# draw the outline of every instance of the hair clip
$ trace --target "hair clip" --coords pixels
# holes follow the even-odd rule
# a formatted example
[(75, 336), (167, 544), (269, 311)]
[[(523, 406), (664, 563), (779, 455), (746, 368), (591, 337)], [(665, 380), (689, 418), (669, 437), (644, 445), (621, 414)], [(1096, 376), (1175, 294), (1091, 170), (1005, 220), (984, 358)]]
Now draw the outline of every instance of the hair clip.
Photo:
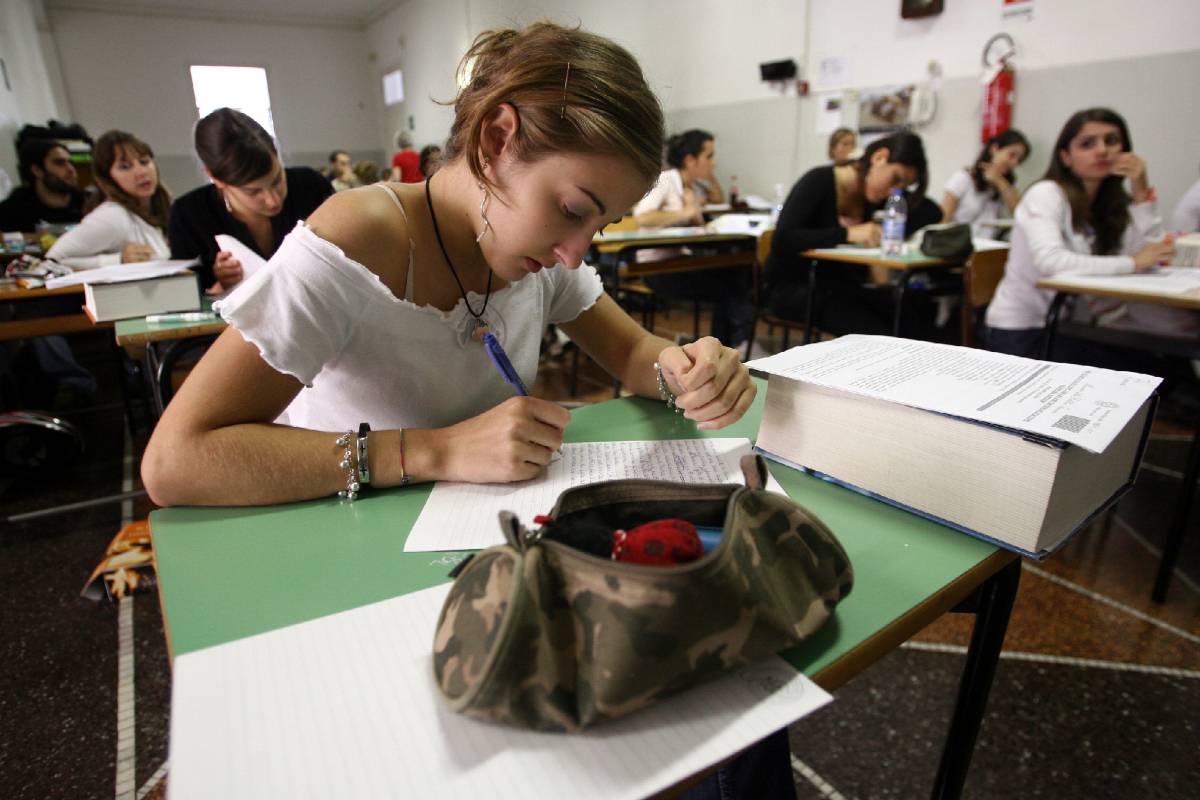
[(565, 119), (565, 109), (567, 101), (567, 89), (569, 80), (570, 68), (570, 62), (568, 61), (566, 65), (566, 73), (564, 78), (563, 93), (563, 103), (560, 109), (560, 119)]

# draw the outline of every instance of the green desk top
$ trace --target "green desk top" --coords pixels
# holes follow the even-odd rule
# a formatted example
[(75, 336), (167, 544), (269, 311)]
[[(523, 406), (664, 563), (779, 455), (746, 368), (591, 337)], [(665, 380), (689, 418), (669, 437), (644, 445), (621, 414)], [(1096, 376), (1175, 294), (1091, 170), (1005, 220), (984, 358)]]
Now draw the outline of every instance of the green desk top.
[[(218, 317), (210, 320), (195, 321), (181, 320), (151, 323), (144, 316), (115, 321), (115, 335), (119, 345), (145, 344), (150, 341), (184, 338), (220, 333), (225, 327), (224, 321)], [(205, 296), (201, 300), (201, 311), (211, 312), (214, 298)]]
[[(168, 508), (151, 513), (161, 597), (171, 653), (177, 655), (443, 583), (462, 553), (403, 553), (404, 539), (432, 488), (427, 484), (365, 493), (352, 505), (331, 498), (289, 505), (253, 508)], [(971, 570), (975, 584), (1009, 558), (993, 546), (927, 520), (772, 462), (771, 470), (788, 493), (822, 518), (841, 540), (855, 568), (855, 590), (838, 608), (833, 620), (813, 638), (787, 655), (794, 665), (811, 675), (846, 655), (852, 662), (874, 643), (885, 652), (942, 613), (957, 599), (952, 590), (965, 582), (959, 578)], [(693, 438), (700, 434), (691, 423), (666, 410), (662, 402), (627, 397), (575, 410), (565, 438), (569, 441), (586, 441)], [(759, 398), (743, 421), (714, 435), (755, 438), (766, 387), (761, 381)], [(917, 606), (925, 610), (914, 622)]]

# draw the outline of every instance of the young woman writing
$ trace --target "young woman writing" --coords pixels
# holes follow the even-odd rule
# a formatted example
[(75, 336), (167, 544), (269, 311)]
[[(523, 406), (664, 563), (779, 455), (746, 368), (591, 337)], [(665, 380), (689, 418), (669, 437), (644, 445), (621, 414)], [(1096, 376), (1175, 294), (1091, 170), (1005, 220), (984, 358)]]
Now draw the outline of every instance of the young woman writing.
[(517, 481), (536, 476), (562, 442), (569, 415), (559, 405), (533, 397), (516, 397), (491, 364), (479, 336), (493, 332), (526, 384), (535, 378), (542, 328), (553, 322), (633, 392), (652, 398), (669, 391), (686, 417), (706, 429), (722, 428), (744, 415), (756, 392), (735, 351), (709, 337), (680, 348), (641, 329), (605, 294), (595, 270), (581, 263), (595, 233), (635, 204), (659, 175), (663, 114), (632, 56), (609, 40), (543, 22), (524, 29), (482, 33), (465, 57), (473, 62), (472, 79), (458, 94), (444, 166), (426, 183), (378, 185), (338, 193), (291, 233), (270, 264), (217, 306), (231, 325), (203, 358), (159, 421), (141, 466), (145, 485), (158, 504), (275, 504), (329, 495), (348, 488), (338, 433), (370, 424), (368, 463), (372, 487), (441, 479), (477, 482)]

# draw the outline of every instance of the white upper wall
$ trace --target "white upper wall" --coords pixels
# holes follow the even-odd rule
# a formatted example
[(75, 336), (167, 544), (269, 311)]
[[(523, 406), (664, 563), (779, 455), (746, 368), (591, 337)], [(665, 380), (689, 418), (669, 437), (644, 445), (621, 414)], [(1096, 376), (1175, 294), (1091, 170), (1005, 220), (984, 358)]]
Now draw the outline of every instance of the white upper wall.
[[(191, 155), (191, 129), (197, 117), (188, 69), (192, 65), (256, 66), (266, 68), (276, 131), (285, 155), (324, 153), (336, 148), (373, 151), (378, 148), (379, 103), (369, 69), (365, 34), (359, 30), (308, 25), (267, 24), (149, 15), (62, 10), (48, 12), (74, 116), (94, 137), (113, 127), (129, 130), (148, 142), (160, 157)], [(191, 187), (172, 186), (178, 192)]]
[(50, 118), (61, 119), (61, 111), (56, 98), (51, 75), (43, 56), (35, 10), (32, 0), (4, 0), (0, 5), (0, 57), (3, 61), (7, 80), (0, 79), (0, 168), (4, 169), (14, 186), (20, 183), (17, 168), (17, 158), (14, 145), (15, 136), (19, 128), (26, 123), (45, 125)]
[(808, 72), (817, 88), (821, 88), (819, 66), (825, 58), (845, 58), (848, 84), (829, 88), (867, 87), (924, 80), (929, 60), (939, 60), (947, 77), (977, 76), (982, 72), (981, 57), (984, 45), (994, 33), (1005, 32), (1014, 37), (1018, 70), (1065, 66), (1197, 50), (1200, 25), (1200, 3), (1195, 0), (1154, 0), (1138, 4), (1123, 0), (1033, 0), (1032, 18), (1002, 19), (1002, 0), (950, 0), (940, 16), (908, 21), (899, 17), (899, 3), (888, 0), (811, 0), (811, 55)]

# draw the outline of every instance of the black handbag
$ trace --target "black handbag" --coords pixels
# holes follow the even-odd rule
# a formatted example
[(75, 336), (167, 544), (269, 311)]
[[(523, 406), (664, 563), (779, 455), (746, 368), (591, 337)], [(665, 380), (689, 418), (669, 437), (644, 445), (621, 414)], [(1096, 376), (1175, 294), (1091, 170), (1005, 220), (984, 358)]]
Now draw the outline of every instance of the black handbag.
[(972, 232), (969, 225), (961, 223), (948, 223), (927, 226), (918, 232), (919, 242), (918, 246), (921, 253), (931, 258), (958, 261), (964, 261), (973, 253)]

